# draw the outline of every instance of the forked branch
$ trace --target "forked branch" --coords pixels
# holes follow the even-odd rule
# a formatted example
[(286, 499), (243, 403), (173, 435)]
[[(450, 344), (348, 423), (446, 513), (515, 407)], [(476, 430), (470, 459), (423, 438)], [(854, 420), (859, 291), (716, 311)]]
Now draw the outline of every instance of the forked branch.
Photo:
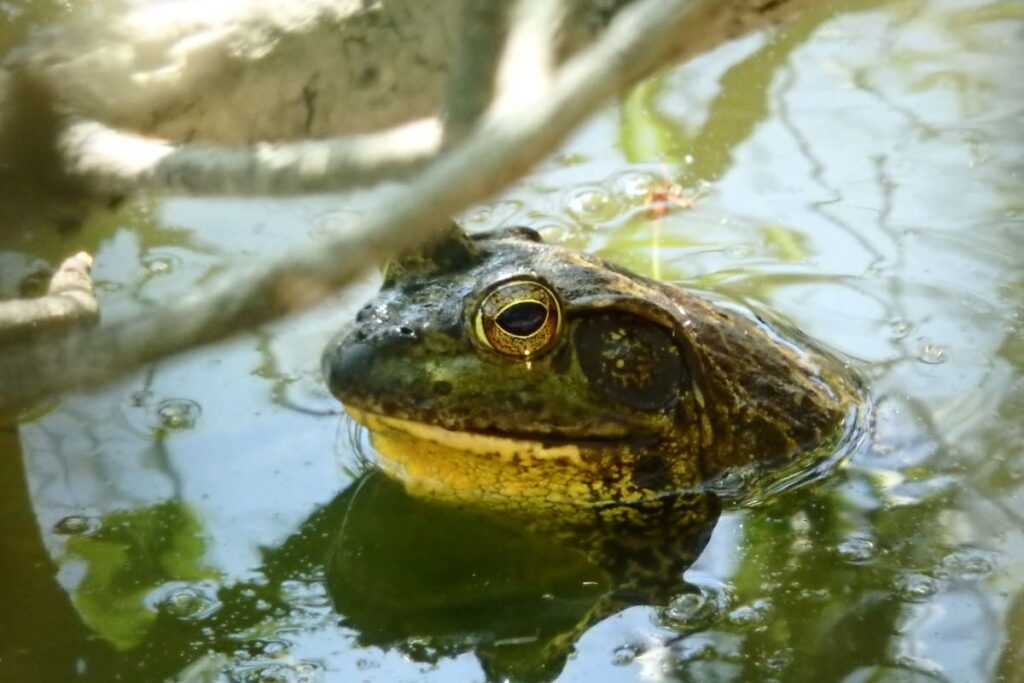
[(127, 374), (145, 363), (198, 345), (217, 341), (240, 331), (311, 306), (361, 274), (368, 265), (397, 250), (427, 242), (446, 225), (449, 217), (494, 194), (543, 159), (581, 122), (607, 100), (661, 65), (695, 4), (689, 0), (643, 0), (618, 15), (602, 38), (563, 65), (538, 97), (519, 107), (509, 103), (483, 121), (465, 140), (430, 165), (406, 187), (388, 192), (366, 211), (366, 218), (325, 242), (306, 246), (232, 271), (200, 291), (195, 291), (160, 309), (87, 332), (74, 333), (57, 341), (12, 351), (0, 358), (0, 413), (60, 391), (94, 385)]

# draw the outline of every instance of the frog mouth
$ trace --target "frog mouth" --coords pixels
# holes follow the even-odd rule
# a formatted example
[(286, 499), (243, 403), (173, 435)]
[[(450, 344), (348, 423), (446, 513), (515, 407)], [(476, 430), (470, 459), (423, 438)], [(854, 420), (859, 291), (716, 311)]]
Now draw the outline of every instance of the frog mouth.
[(349, 404), (344, 404), (344, 409), (354, 421), (373, 432), (381, 428), (410, 432), (431, 441), (469, 446), (468, 440), (472, 439), (489, 446), (498, 445), (503, 441), (519, 443), (532, 442), (549, 449), (569, 445), (587, 448), (621, 445), (645, 446), (654, 445), (660, 440), (658, 434), (652, 431), (639, 431), (629, 434), (574, 434), (552, 431), (512, 431), (495, 427), (487, 427), (463, 429), (449, 427), (412, 418), (385, 414), (372, 409), (362, 408)]
[(556, 442), (544, 435), (514, 436), (455, 430), (409, 419), (379, 414), (350, 406), (345, 408), (355, 421), (369, 430), (379, 466), (386, 473), (402, 483), (410, 493), (438, 499), (524, 511), (533, 506), (590, 506), (639, 502), (649, 494), (635, 488), (623, 459), (628, 458), (634, 438), (590, 442), (563, 438)]
[(346, 410), (354, 421), (368, 429), (375, 444), (381, 441), (391, 442), (397, 440), (413, 443), (431, 444), (458, 452), (505, 459), (513, 457), (579, 462), (581, 447), (585, 441), (604, 443), (622, 442), (620, 439), (574, 439), (560, 435), (540, 434), (514, 434), (491, 431), (472, 431), (452, 430), (441, 426), (404, 418), (384, 415), (346, 405)]

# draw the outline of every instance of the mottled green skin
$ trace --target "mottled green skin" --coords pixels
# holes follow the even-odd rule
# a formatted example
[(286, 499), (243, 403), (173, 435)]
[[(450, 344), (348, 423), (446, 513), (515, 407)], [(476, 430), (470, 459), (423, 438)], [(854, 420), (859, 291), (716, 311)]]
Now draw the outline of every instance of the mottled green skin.
[[(557, 445), (578, 444), (585, 466), (545, 470), (542, 480), (557, 488), (559, 476), (589, 479), (581, 501), (595, 505), (652, 500), (673, 492), (696, 490), (741, 465), (782, 466), (809, 452), (831, 452), (847, 432), (861, 399), (857, 383), (842, 362), (795, 336), (787, 337), (767, 323), (677, 287), (645, 278), (585, 253), (542, 243), (531, 230), (513, 229), (468, 238), (455, 226), (448, 238), (432, 250), (391, 264), (379, 295), (358, 314), (354, 328), (331, 343), (324, 355), (324, 369), (332, 392), (347, 406), (460, 431), (505, 436)], [(474, 340), (473, 317), (480, 301), (497, 283), (528, 276), (546, 284), (560, 300), (563, 319), (558, 341), (550, 351), (528, 363), (503, 358)]]

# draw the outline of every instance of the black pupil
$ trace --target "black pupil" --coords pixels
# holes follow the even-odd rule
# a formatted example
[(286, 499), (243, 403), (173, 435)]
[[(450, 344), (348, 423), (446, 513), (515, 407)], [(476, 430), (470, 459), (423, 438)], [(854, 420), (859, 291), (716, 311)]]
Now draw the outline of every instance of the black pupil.
[(513, 335), (523, 337), (528, 336), (538, 331), (544, 324), (547, 318), (547, 308), (538, 302), (522, 302), (511, 306), (500, 313), (496, 319), (497, 324), (506, 332)]

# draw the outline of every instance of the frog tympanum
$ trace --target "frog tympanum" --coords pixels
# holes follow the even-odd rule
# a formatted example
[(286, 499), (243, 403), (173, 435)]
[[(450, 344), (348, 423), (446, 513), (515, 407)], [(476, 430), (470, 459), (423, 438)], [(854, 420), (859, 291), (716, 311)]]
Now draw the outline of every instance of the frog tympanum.
[(852, 432), (861, 399), (859, 385), (846, 364), (803, 339), (755, 316), (672, 285), (648, 279), (586, 253), (547, 244), (530, 228), (512, 228), (468, 236), (454, 224), (445, 238), (430, 249), (396, 260), (387, 267), (381, 293), (358, 313), (354, 328), (328, 345), (323, 363), (328, 385), (355, 420), (369, 428), (384, 470), (405, 484), (410, 493), (524, 512), (550, 508), (601, 510), (604, 515), (623, 509), (658, 505), (678, 493), (713, 489), (735, 472), (766, 472), (834, 451)]

